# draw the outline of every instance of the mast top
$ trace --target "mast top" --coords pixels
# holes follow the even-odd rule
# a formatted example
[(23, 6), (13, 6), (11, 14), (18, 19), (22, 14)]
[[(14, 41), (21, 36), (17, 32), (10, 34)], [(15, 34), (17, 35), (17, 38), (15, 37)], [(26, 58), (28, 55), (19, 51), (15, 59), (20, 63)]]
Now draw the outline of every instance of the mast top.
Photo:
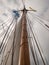
[(24, 5), (23, 14), (24, 12), (27, 13), (27, 10)]

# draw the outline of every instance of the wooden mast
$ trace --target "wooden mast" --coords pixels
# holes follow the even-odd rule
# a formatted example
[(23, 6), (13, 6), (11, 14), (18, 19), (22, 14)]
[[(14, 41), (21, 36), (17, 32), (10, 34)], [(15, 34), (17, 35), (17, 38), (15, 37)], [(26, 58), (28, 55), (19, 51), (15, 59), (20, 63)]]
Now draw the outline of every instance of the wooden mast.
[(25, 6), (23, 10), (22, 21), (21, 19), (22, 24), (21, 37), (20, 47), (19, 60), (19, 64), (17, 65), (30, 65), (30, 63), (29, 52), (28, 41), (27, 34), (28, 36), (27, 31), (27, 27), (26, 23), (27, 23), (26, 19), (27, 9), (26, 11)]

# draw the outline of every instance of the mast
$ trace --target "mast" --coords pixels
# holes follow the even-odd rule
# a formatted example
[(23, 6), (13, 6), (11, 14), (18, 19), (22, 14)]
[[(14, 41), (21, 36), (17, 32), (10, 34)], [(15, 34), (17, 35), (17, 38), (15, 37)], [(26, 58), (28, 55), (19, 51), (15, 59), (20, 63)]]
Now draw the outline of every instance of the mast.
[(28, 39), (27, 36), (28, 38), (27, 34), (28, 36), (27, 31), (27, 26), (26, 22), (27, 23), (26, 19), (27, 9), (26, 11), (25, 6), (23, 10), (22, 21), (21, 19), (22, 25), (21, 36), (20, 49), (19, 57), (19, 61), (18, 65), (30, 65), (30, 64), (29, 51), (28, 43)]

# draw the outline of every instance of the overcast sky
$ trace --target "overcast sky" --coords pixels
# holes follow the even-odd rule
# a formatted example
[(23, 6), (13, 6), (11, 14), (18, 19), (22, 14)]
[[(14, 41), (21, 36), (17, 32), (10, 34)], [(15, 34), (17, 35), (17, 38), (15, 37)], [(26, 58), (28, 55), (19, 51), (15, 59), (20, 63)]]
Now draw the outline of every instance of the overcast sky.
[[(38, 37), (39, 40), (42, 48), (44, 52), (44, 54), (49, 62), (49, 31), (47, 31), (45, 28), (42, 27), (42, 25), (40, 25), (37, 21), (40, 21), (38, 20), (34, 17), (34, 19), (32, 20), (31, 17), (29, 17), (32, 21), (34, 20), (34, 22), (36, 22), (36, 23), (34, 23), (34, 29)], [(33, 9), (37, 10), (37, 12), (35, 14), (42, 16), (44, 18), (44, 20), (46, 19), (47, 20), (49, 21), (49, 0), (24, 0), (25, 6), (28, 9), (29, 9), (29, 7), (32, 7)], [(23, 9), (23, 4), (22, 4), (22, 0), (0, 0), (0, 6), (2, 2), (2, 5), (5, 5), (7, 7), (11, 8), (12, 10), (15, 9), (16, 10), (16, 9)], [(31, 16), (31, 15), (30, 16)], [(47, 21), (46, 21), (47, 22)]]
[[(42, 15), (43, 17), (43, 15), (46, 16), (46, 15), (48, 16), (45, 18), (49, 19), (47, 17), (49, 17), (48, 15), (49, 13), (48, 9), (49, 11), (49, 0), (24, 0), (25, 5), (28, 10), (30, 6), (31, 7), (36, 10), (38, 11), (36, 12), (38, 15)], [(12, 9), (22, 9), (23, 7), (22, 0), (17, 1), (19, 0), (0, 0), (1, 1), (5, 4), (3, 5), (5, 5), (11, 8)], [(1, 2), (0, 1), (0, 3), (1, 3)]]

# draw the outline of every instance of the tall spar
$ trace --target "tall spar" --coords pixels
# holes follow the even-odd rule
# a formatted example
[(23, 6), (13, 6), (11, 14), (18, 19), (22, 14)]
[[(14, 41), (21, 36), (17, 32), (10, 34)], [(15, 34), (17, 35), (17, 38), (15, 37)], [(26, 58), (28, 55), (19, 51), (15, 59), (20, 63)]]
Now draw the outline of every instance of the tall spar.
[(26, 23), (27, 23), (26, 19), (26, 15), (27, 11), (25, 8), (25, 6), (23, 10), (22, 21), (21, 19), (22, 24), (21, 37), (20, 47), (19, 60), (19, 64), (17, 65), (30, 65), (30, 61), (29, 54), (28, 42), (27, 33), (27, 27)]
[(32, 11), (36, 12), (36, 10), (32, 9), (31, 10), (27, 10), (25, 7), (24, 1), (22, 0), (24, 8), (24, 9), (20, 11), (23, 11), (23, 13), (21, 21), (22, 24), (21, 25), (22, 29), (21, 27), (22, 31), (21, 29), (21, 36), (20, 49), (19, 57), (19, 61), (18, 65), (30, 65), (30, 64), (29, 51), (28, 43), (28, 39), (27, 36), (28, 38), (27, 29), (27, 24), (26, 17), (27, 11)]

